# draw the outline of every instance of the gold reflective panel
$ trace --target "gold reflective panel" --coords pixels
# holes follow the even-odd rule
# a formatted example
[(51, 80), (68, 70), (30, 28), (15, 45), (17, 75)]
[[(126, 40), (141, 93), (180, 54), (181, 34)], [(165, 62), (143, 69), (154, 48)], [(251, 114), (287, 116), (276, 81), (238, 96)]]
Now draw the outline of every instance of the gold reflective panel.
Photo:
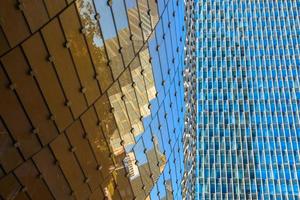
[[(112, 111), (114, 116), (119, 130), (120, 136), (122, 139), (124, 143), (125, 147), (136, 143), (133, 136), (130, 131), (131, 127), (128, 115), (127, 116), (127, 111), (124, 103), (122, 100), (122, 95), (118, 82), (116, 82), (109, 88), (108, 93), (109, 100), (110, 102), (112, 107)], [(113, 147), (115, 146), (119, 146), (121, 142), (118, 137), (113, 137), (111, 140)]]
[[(98, 13), (99, 11), (100, 17), (99, 21), (102, 29), (101, 28), (103, 38), (107, 52), (109, 61), (114, 79), (118, 79), (117, 78), (124, 69), (123, 58), (122, 60), (121, 52), (120, 43), (117, 32), (122, 30), (124, 28), (117, 27), (116, 28), (114, 14), (112, 10), (112, 5), (116, 3), (115, 1), (105, 1), (101, 0), (103, 1), (95, 1), (95, 6)], [(124, 24), (125, 22), (126, 18), (125, 18), (123, 22)], [(126, 24), (123, 27), (126, 28)]]
[[(161, 190), (172, 191), (171, 180), (176, 177), (175, 171), (168, 177), (164, 174), (168, 169), (167, 160), (173, 148), (168, 143), (171, 128), (166, 123), (174, 118), (165, 118), (155, 99), (158, 95), (156, 85), (164, 90), (160, 83), (155, 83), (150, 53), (148, 45), (152, 40), (163, 41), (162, 33), (170, 34), (161, 22), (160, 27), (155, 31), (159, 18), (157, 0), (34, 0), (38, 4), (30, 4), (30, 0), (19, 1), (14, 0), (6, 3), (0, 3), (0, 25), (0, 95), (0, 141), (1, 150), (0, 155), (0, 199), (36, 199), (40, 196), (49, 199), (106, 199), (110, 200), (133, 199), (165, 199), (165, 195), (159, 196), (156, 191)], [(170, 100), (162, 93), (161, 105), (163, 109)], [(157, 61), (162, 51), (157, 51), (153, 61)], [(167, 66), (160, 66), (158, 61), (155, 66), (158, 71)], [(172, 6), (173, 1), (162, 0), (158, 3), (164, 2)], [(163, 3), (159, 8), (163, 11), (167, 5)], [(172, 199), (172, 194), (167, 193), (167, 197)], [(172, 97), (172, 101), (177, 101), (177, 97)], [(171, 115), (170, 109), (164, 109)], [(167, 44), (175, 41), (166, 40)], [(170, 182), (161, 184), (165, 180)], [(156, 192), (150, 195), (151, 190)]]
[[(120, 136), (114, 116), (113, 112), (114, 112), (110, 104), (110, 100), (107, 95), (103, 95), (95, 104), (96, 111), (98, 115), (103, 132), (107, 141), (111, 148), (114, 155), (116, 156), (120, 155), (124, 153), (124, 149), (122, 145), (121, 144), (121, 140)], [(111, 93), (113, 92), (112, 90)]]
[(111, 72), (106, 55), (99, 23), (97, 19), (100, 19), (100, 14), (96, 12), (94, 5), (93, 0), (77, 0), (76, 3), (77, 9), (79, 13), (82, 25), (82, 29), (81, 30), (85, 35), (88, 46), (89, 47), (94, 66), (95, 66), (96, 70), (95, 78), (99, 81), (102, 92), (107, 89), (113, 81)]
[(156, 25), (159, 19), (158, 13), (157, 2), (156, 4), (157, 0), (148, 0), (150, 12), (152, 25), (153, 28), (153, 30)]
[(131, 124), (131, 131), (132, 133), (135, 137), (141, 134), (144, 130), (144, 128), (141, 120), (140, 119), (141, 114), (140, 112), (139, 105), (137, 101), (137, 97), (135, 91), (133, 87), (133, 83), (129, 69), (128, 69), (124, 71), (120, 77), (119, 81), (121, 86), (121, 88), (123, 95), (121, 98), (125, 103), (125, 104), (128, 114)]
[(132, 63), (130, 67), (131, 71), (132, 78), (134, 82), (134, 86), (137, 97), (139, 104), (140, 109), (142, 117), (146, 117), (151, 114), (150, 111), (150, 110), (146, 87), (145, 86), (145, 82), (142, 73), (143, 73), (141, 65), (139, 60), (137, 56)]
[(139, 10), (141, 21), (141, 25), (143, 34), (145, 39), (147, 39), (151, 33), (152, 31), (150, 15), (149, 15), (150, 13), (148, 11), (148, 5), (147, 0), (139, 0), (138, 2), (139, 6)]
[(113, 1), (112, 2), (112, 10), (115, 24), (118, 35), (119, 42), (120, 46), (120, 52), (122, 53), (125, 66), (126, 68), (132, 59), (133, 59), (134, 55), (133, 45), (131, 40), (130, 39), (130, 32), (128, 24), (126, 9), (125, 7), (124, 0), (115, 0)]
[(136, 162), (137, 161), (135, 156), (134, 152), (128, 152), (124, 160), (124, 164), (126, 169), (127, 169), (127, 176), (129, 179), (133, 192), (137, 199), (144, 199), (145, 197), (145, 193), (143, 189), (142, 191), (143, 184), (142, 179), (141, 179), (138, 166)]
[(152, 67), (151, 63), (149, 61), (150, 57), (149, 53), (149, 49), (147, 48), (143, 49), (145, 50), (141, 50), (139, 54), (142, 68), (143, 70), (143, 75), (145, 80), (146, 90), (147, 88), (147, 93), (149, 101), (149, 102), (153, 99), (154, 99), (156, 94), (156, 90), (154, 80), (153, 74)]
[(129, 24), (131, 31), (132, 36), (131, 37), (132, 42), (133, 40), (135, 51), (137, 52), (141, 49), (144, 43), (144, 40), (147, 40), (143, 36), (142, 30), (140, 24), (141, 24), (140, 17), (136, 1), (134, 0), (126, 0), (127, 13), (128, 17)]

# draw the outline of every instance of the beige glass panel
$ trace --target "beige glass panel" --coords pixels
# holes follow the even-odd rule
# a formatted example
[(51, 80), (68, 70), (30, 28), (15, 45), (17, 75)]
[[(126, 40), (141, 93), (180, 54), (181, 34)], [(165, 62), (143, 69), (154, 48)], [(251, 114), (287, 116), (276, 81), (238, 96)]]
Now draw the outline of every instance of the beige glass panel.
[(143, 49), (145, 50), (140, 51), (139, 55), (142, 68), (144, 70), (143, 77), (144, 75), (145, 84), (147, 89), (147, 93), (149, 102), (153, 99), (157, 97), (155, 97), (157, 91), (156, 91), (154, 79), (153, 75), (152, 66), (150, 62), (149, 61), (150, 57), (149, 53), (149, 49), (147, 48)]
[(124, 67), (122, 57), (120, 53), (119, 52), (119, 47), (117, 38), (115, 36), (115, 38), (107, 40), (105, 42), (108, 54), (108, 56), (110, 61), (110, 65), (114, 79), (116, 80), (121, 73), (124, 69)]
[(47, 187), (44, 183), (42, 179), (38, 177), (39, 173), (37, 169), (35, 167), (31, 160), (28, 160), (15, 170), (14, 172), (18, 178), (21, 184), (27, 188), (27, 191), (32, 200), (36, 200), (40, 199), (42, 197), (45, 199), (54, 199), (51, 194)]
[(145, 197), (145, 193), (143, 189), (143, 183), (141, 179), (138, 166), (136, 163), (136, 158), (134, 152), (128, 152), (123, 162), (124, 162), (124, 165), (127, 170), (127, 176), (130, 182), (131, 186), (133, 192), (135, 197), (138, 199), (144, 199)]
[(129, 25), (131, 30), (132, 38), (134, 45), (135, 52), (138, 52), (142, 47), (144, 43), (143, 33), (141, 28), (140, 26), (141, 20), (140, 22), (140, 17), (137, 5), (136, 0), (127, 0), (125, 1), (127, 8), (127, 13), (129, 21)]
[(92, 59), (97, 73), (95, 77), (100, 84), (101, 90), (104, 91), (110, 86), (113, 80), (111, 71), (107, 60), (103, 42), (102, 37), (101, 31), (99, 27), (100, 26), (97, 20), (96, 21), (97, 16), (100, 17), (100, 13), (96, 14), (96, 12), (93, 4), (93, 0), (77, 0), (76, 5), (82, 24), (85, 29), (85, 35), (88, 46), (90, 50)]
[(0, 145), (1, 149), (0, 158), (0, 163), (6, 173), (10, 173), (9, 172), (20, 164), (21, 164), (23, 160), (17, 149), (13, 146), (13, 142), (8, 132), (4, 126), (4, 125), (1, 120), (0, 123)]
[(135, 146), (133, 150), (134, 150), (135, 158), (137, 160), (138, 170), (139, 174), (138, 174), (141, 178), (143, 183), (143, 187), (146, 195), (147, 194), (148, 194), (153, 186), (153, 181), (151, 177), (150, 176), (151, 174), (150, 169), (148, 164), (148, 160), (146, 155), (144, 152), (145, 148), (142, 140), (139, 140), (139, 141)]
[(61, 170), (58, 165), (55, 164), (55, 159), (52, 154), (50, 150), (46, 147), (36, 154), (33, 158), (34, 163), (35, 163), (39, 170), (44, 181), (45, 181), (55, 198), (56, 199), (75, 199), (70, 195), (71, 193), (71, 189), (70, 189), (66, 180)]
[(134, 87), (138, 101), (141, 115), (145, 118), (151, 114), (149, 107), (149, 103), (145, 85), (145, 82), (143, 77), (141, 73), (142, 73), (142, 68), (139, 60), (137, 56), (134, 61), (130, 64), (131, 74), (132, 78), (135, 84), (135, 87)]
[(70, 142), (81, 167), (84, 173), (85, 177), (85, 182), (87, 182), (92, 190), (95, 190), (100, 184), (103, 180), (102, 175), (101, 177), (101, 172), (97, 170), (98, 165), (97, 164), (92, 152), (88, 141), (88, 137), (85, 137), (85, 134), (83, 129), (79, 120), (78, 120), (72, 124), (66, 131), (67, 136)]
[(104, 179), (111, 173), (111, 169), (115, 168), (114, 167), (114, 164), (110, 156), (109, 141), (106, 141), (104, 135), (101, 130), (101, 125), (98, 125), (98, 121), (96, 113), (93, 107), (92, 107), (86, 111), (81, 117), (81, 119), (83, 126), (88, 137), (89, 142), (92, 148), (98, 164), (99, 165), (99, 169), (97, 169), (101, 172)]
[(117, 169), (115, 173), (116, 184), (118, 185), (118, 189), (121, 197), (121, 199), (133, 199), (134, 195), (131, 187), (130, 184), (129, 180), (126, 176), (126, 171), (123, 166), (122, 168)]
[(49, 14), (50, 18), (54, 17), (54, 15), (55, 15), (64, 8), (66, 7), (66, 5), (65, 0), (44, 0), (45, 4)]
[[(162, 156), (164, 158), (163, 167), (166, 163), (166, 159), (165, 157), (160, 151), (158, 142), (156, 138), (153, 141), (152, 136), (150, 130), (150, 128), (148, 128), (145, 132), (143, 138), (145, 146), (146, 153), (145, 153), (147, 157), (148, 163), (152, 177), (153, 181), (156, 182), (160, 175), (160, 174), (162, 171), (158, 165), (160, 162)], [(158, 160), (159, 157), (159, 162)]]
[(149, 7), (151, 11), (150, 11), (152, 25), (153, 29), (156, 25), (159, 19), (157, 7), (157, 3), (155, 2), (158, 0), (148, 0), (149, 4)]
[[(139, 0), (137, 1), (139, 5), (139, 11), (142, 24), (142, 30), (144, 37), (145, 40), (149, 37), (152, 31), (151, 23), (151, 19), (149, 14), (148, 13), (149, 7), (148, 9), (148, 4), (147, 0)], [(151, 11), (150, 12), (151, 14)]]
[(93, 77), (95, 77), (95, 73), (89, 54), (83, 35), (77, 30), (80, 30), (81, 26), (77, 16), (76, 8), (71, 4), (60, 16), (60, 18), (67, 40), (70, 44), (70, 50), (82, 85), (85, 91), (82, 91), (86, 96), (89, 105), (95, 101), (100, 95), (99, 86), (98, 88), (97, 80)]
[(113, 178), (117, 175), (113, 174), (106, 178), (107, 179), (103, 181), (101, 185), (103, 192), (104, 190), (104, 194), (106, 198), (106, 199), (113, 200), (121, 200), (122, 198), (120, 196), (118, 189), (116, 187), (115, 178)]
[[(121, 98), (122, 98), (123, 93), (122, 95), (118, 82), (115, 82), (112, 86), (107, 92), (108, 96), (111, 106), (113, 109), (113, 113), (119, 132), (121, 138), (124, 142), (125, 148), (130, 145), (136, 144), (133, 136), (131, 132), (130, 133), (131, 127), (131, 126), (125, 105)], [(111, 142), (112, 145), (118, 147), (120, 144), (119, 138), (116, 133), (116, 136), (112, 137)]]
[(124, 149), (122, 145), (121, 144), (121, 140), (119, 132), (117, 128), (117, 125), (114, 116), (112, 108), (111, 110), (110, 100), (106, 94), (104, 94), (95, 104), (95, 108), (99, 118), (101, 126), (106, 138), (109, 145), (112, 151), (114, 156), (122, 155), (124, 153)]
[(0, 24), (1, 22), (1, 27), (7, 38), (9, 43), (12, 47), (18, 44), (27, 37), (30, 33), (29, 29), (23, 16), (22, 11), (16, 8), (18, 4), (17, 5), (17, 0), (8, 0), (4, 1), (0, 1), (0, 7), (1, 19)]
[(141, 134), (144, 130), (144, 128), (141, 120), (140, 119), (141, 113), (140, 115), (140, 110), (134, 88), (132, 87), (132, 83), (133, 83), (129, 69), (126, 69), (122, 74), (119, 79), (119, 81), (122, 93), (124, 96), (120, 98), (122, 99), (123, 97), (123, 102), (125, 103), (126, 109), (130, 120), (131, 126), (132, 129), (133, 127), (133, 134), (135, 137)]
[(30, 69), (26, 61), (24, 56), (19, 48), (15, 48), (15, 49), (4, 56), (1, 60), (13, 83), (15, 83), (17, 86), (16, 90), (34, 127), (35, 130), (41, 140), (43, 145), (48, 144), (58, 133), (55, 126), (53, 122), (48, 119), (50, 114), (45, 104), (42, 96), (39, 91), (39, 89), (35, 82), (34, 78), (30, 74)]
[(70, 54), (68, 49), (64, 48), (63, 44), (66, 42), (59, 23), (57, 19), (54, 19), (42, 29), (42, 33), (49, 51), (50, 56), (52, 56), (54, 60), (53, 61), (58, 75), (61, 82), (67, 98), (71, 102), (70, 107), (75, 118), (76, 118), (85, 110), (87, 106), (85, 100), (84, 95), (80, 92), (81, 86), (77, 77), (74, 66), (72, 62)]
[(23, 0), (21, 4), (24, 9), (23, 8), (23, 12), (30, 27), (32, 33), (33, 32), (34, 32), (44, 24), (46, 23), (48, 19), (48, 15), (43, 1), (41, 0)]
[(72, 121), (72, 116), (69, 108), (64, 105), (66, 101), (64, 95), (60, 86), (55, 72), (53, 67), (51, 63), (46, 60), (48, 54), (46, 50), (41, 37), (40, 34), (35, 34), (28, 39), (22, 46), (24, 50), (26, 56), (35, 74), (35, 76), (45, 98), (51, 111), (55, 121), (60, 131), (69, 125)]
[(131, 40), (130, 39), (130, 31), (129, 29), (127, 15), (124, 0), (115, 0), (113, 1), (112, 2), (112, 9), (117, 31), (121, 49), (121, 52), (123, 56), (125, 66), (128, 66), (131, 60), (133, 59), (134, 55), (133, 44)]
[[(30, 123), (27, 118), (14, 92), (8, 87), (10, 83), (7, 79), (1, 66), (0, 69), (0, 92), (1, 96), (0, 101), (0, 114), (9, 131), (10, 131), (16, 142), (15, 145), (19, 148), (26, 159), (30, 158), (34, 153), (38, 151), (41, 147), (36, 135), (31, 133), (32, 128)], [(16, 126), (16, 119), (18, 119), (18, 123)]]
[[(108, 59), (110, 60), (110, 64), (112, 72), (114, 79), (118, 79), (117, 78), (123, 70), (124, 68), (122, 57), (119, 51), (120, 47), (115, 25), (113, 18), (112, 11), (112, 9), (107, 1), (95, 1), (96, 8), (97, 12), (99, 12), (100, 16), (101, 16), (99, 21), (100, 23), (103, 36), (108, 55)], [(115, 1), (111, 1), (113, 5), (113, 3)]]

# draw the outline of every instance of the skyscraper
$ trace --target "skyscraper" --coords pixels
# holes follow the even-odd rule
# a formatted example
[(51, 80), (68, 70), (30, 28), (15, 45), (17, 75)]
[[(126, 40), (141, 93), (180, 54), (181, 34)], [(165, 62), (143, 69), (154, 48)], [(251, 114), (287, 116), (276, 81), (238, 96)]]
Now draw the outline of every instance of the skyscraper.
[(196, 198), (196, 185), (197, 153), (197, 120), (197, 89), (197, 51), (196, 46), (197, 36), (196, 32), (197, 20), (197, 7), (198, 5), (196, 0), (185, 0), (185, 20), (186, 28), (185, 55), (184, 82), (184, 88), (185, 90), (184, 97), (186, 112), (185, 111), (184, 125), (185, 127), (183, 139), (184, 149), (184, 174), (182, 182), (182, 187), (183, 199), (187, 199), (187, 200)]
[(169, 199), (182, 199), (181, 184), (184, 171), (183, 157), (184, 103), (183, 75), (185, 34), (184, 13), (184, 2), (176, 0), (52, 0), (6, 0), (0, 2), (0, 184), (0, 198), (7, 199)]
[(300, 1), (242, 0), (204, 0), (199, 2), (198, 25), (198, 132), (198, 154), (199, 162), (197, 187), (198, 191), (198, 199), (299, 199), (300, 160), (299, 155), (300, 127), (299, 113), (300, 97), (299, 77), (300, 69), (299, 45), (300, 37), (300, 23), (299, 19)]

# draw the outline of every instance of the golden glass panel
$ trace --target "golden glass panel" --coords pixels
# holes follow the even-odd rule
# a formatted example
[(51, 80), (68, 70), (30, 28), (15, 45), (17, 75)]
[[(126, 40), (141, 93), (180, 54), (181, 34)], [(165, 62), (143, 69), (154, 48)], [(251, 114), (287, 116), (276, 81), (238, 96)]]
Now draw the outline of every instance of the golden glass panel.
[(149, 7), (151, 11), (150, 13), (151, 17), (152, 27), (154, 28), (156, 25), (159, 19), (157, 4), (157, 2), (156, 4), (157, 0), (148, 0), (149, 4)]
[[(13, 90), (11, 90), (18, 86), (14, 85), (9, 88), (10, 83), (7, 79), (1, 66), (0, 69), (0, 92), (1, 96), (0, 101), (0, 114), (4, 122), (14, 138), (15, 142), (16, 141), (14, 145), (19, 148), (26, 159), (30, 158), (33, 154), (37, 152), (41, 147), (36, 135), (31, 133), (32, 128), (30, 123), (21, 106)], [(18, 122), (16, 126), (16, 118)]]
[(135, 84), (135, 87), (134, 87), (139, 104), (140, 112), (143, 117), (146, 117), (151, 114), (149, 107), (149, 103), (147, 93), (146, 91), (144, 79), (141, 73), (142, 73), (142, 68), (139, 60), (137, 56), (130, 66), (131, 71), (131, 75), (133, 80)]
[(90, 146), (88, 142), (88, 137), (85, 137), (85, 134), (83, 129), (79, 120), (78, 120), (72, 124), (66, 131), (66, 134), (71, 144), (76, 156), (79, 163), (80, 164), (85, 176), (85, 182), (87, 182), (92, 190), (95, 190), (100, 184), (103, 180), (102, 176), (100, 171), (97, 171), (97, 164), (92, 152)]
[[(126, 149), (127, 146), (135, 144), (135, 141), (133, 136), (131, 132), (130, 133), (131, 128), (131, 124), (128, 117), (126, 108), (124, 103), (122, 100), (122, 94), (118, 82), (115, 82), (112, 86), (107, 92), (108, 96), (111, 106), (113, 109), (113, 114), (115, 118), (116, 124), (117, 124), (120, 136), (124, 143)], [(117, 148), (117, 146), (119, 146), (121, 141), (120, 141), (118, 136), (116, 135), (111, 138), (111, 144)]]
[(66, 7), (66, 3), (65, 0), (44, 0), (45, 4), (49, 14), (50, 18), (54, 17), (56, 14), (64, 8)]
[[(143, 139), (144, 139), (144, 143), (146, 148), (146, 154), (148, 161), (149, 166), (151, 173), (152, 173), (154, 182), (159, 178), (160, 174), (163, 170), (166, 163), (167, 162), (166, 157), (161, 151), (161, 150), (159, 147), (158, 139), (154, 136), (153, 139), (149, 140), (149, 138), (152, 138), (152, 136), (150, 132), (150, 129), (149, 129), (145, 131)], [(158, 165), (159, 163), (159, 167)]]
[(130, 61), (133, 59), (134, 55), (133, 45), (131, 40), (130, 39), (130, 32), (128, 24), (127, 16), (125, 8), (124, 0), (116, 0), (112, 1), (112, 9), (115, 23), (118, 35), (119, 43), (120, 41), (121, 53), (122, 53), (125, 67), (129, 65)]
[(138, 166), (136, 163), (136, 158), (134, 152), (130, 152), (128, 153), (127, 153), (125, 158), (124, 161), (124, 165), (127, 170), (127, 176), (130, 182), (131, 186), (133, 192), (135, 197), (138, 199), (145, 199), (145, 193), (143, 189), (142, 191), (143, 183), (141, 179)]
[(124, 149), (122, 145), (121, 144), (121, 140), (120, 136), (115, 119), (113, 114), (114, 110), (112, 109), (110, 104), (110, 100), (106, 94), (104, 94), (95, 104), (95, 108), (99, 118), (102, 129), (105, 135), (105, 138), (109, 141), (107, 141), (115, 157), (124, 153)]
[(70, 107), (73, 114), (76, 119), (87, 107), (86, 101), (83, 94), (80, 92), (81, 86), (76, 73), (70, 54), (68, 49), (64, 48), (63, 44), (66, 42), (58, 20), (54, 19), (42, 29), (42, 33), (44, 37), (46, 43), (49, 50), (49, 56), (53, 57), (53, 63), (57, 72), (68, 101), (70, 101)]
[(144, 37), (145, 40), (149, 37), (152, 31), (150, 15), (148, 13), (149, 7), (148, 9), (148, 4), (147, 0), (138, 0), (139, 10), (141, 20), (142, 24), (141, 23), (142, 30)]
[(123, 166), (115, 171), (115, 179), (118, 186), (119, 194), (120, 192), (121, 199), (133, 199), (134, 194), (133, 193), (131, 186), (130, 188), (130, 184), (129, 180), (126, 175), (126, 171)]
[(17, 85), (16, 90), (25, 109), (43, 145), (48, 144), (58, 133), (52, 121), (48, 119), (50, 114), (47, 107), (44, 102), (43, 98), (39, 91), (39, 89), (35, 82), (34, 78), (29, 75), (30, 69), (26, 61), (24, 56), (19, 48), (16, 48), (1, 58), (3, 64), (13, 83)]
[(111, 173), (111, 169), (114, 168), (114, 164), (110, 156), (109, 141), (106, 141), (106, 140), (101, 130), (101, 126), (98, 125), (98, 121), (96, 113), (93, 107), (92, 107), (86, 111), (81, 117), (81, 119), (85, 132), (93, 150), (98, 164), (98, 170), (102, 172), (103, 179), (104, 178), (105, 178)]
[(104, 180), (101, 186), (103, 191), (104, 191), (104, 196), (105, 194), (106, 199), (111, 200), (121, 200), (121, 199), (118, 189), (116, 187), (115, 178), (115, 174), (113, 174), (111, 175)]
[(100, 200), (104, 199), (104, 195), (101, 189), (101, 188), (98, 187), (98, 188), (93, 191), (89, 198), (89, 200)]
[(85, 178), (74, 155), (66, 137), (64, 134), (60, 134), (50, 145), (52, 150), (56, 158), (58, 163), (66, 177), (72, 189), (75, 193), (75, 194), (79, 199), (88, 197), (90, 192), (89, 191), (88, 185), (84, 183)]
[(1, 27), (0, 30), (0, 54), (2, 54), (8, 50), (9, 49), (9, 45), (7, 40)]
[(142, 121), (140, 119), (141, 114), (140, 111), (139, 105), (137, 101), (137, 96), (136, 96), (134, 88), (132, 87), (132, 83), (133, 83), (129, 69), (126, 69), (122, 74), (119, 79), (119, 82), (121, 87), (122, 93), (124, 96), (120, 97), (123, 98), (126, 106), (131, 125), (131, 128), (133, 128), (133, 134), (135, 137), (143, 133), (144, 129)]
[(37, 33), (29, 38), (26, 42), (22, 44), (23, 49), (33, 71), (36, 79), (48, 104), (49, 108), (60, 131), (69, 125), (72, 121), (72, 115), (68, 107), (64, 106), (65, 98), (53, 67), (51, 63), (46, 60), (48, 54), (46, 50), (42, 40), (41, 35)]
[(156, 92), (155, 84), (153, 75), (152, 66), (150, 62), (148, 61), (150, 60), (149, 49), (147, 48), (143, 49), (145, 50), (140, 51), (139, 55), (142, 68), (144, 71), (143, 75), (144, 75), (145, 84), (147, 89), (147, 93), (149, 102), (153, 99), (155, 98)]
[(30, 27), (32, 33), (33, 32), (34, 32), (44, 24), (46, 23), (48, 19), (48, 15), (43, 1), (39, 0), (23, 0), (22, 3), (23, 9), (24, 7), (23, 12)]
[(51, 194), (47, 187), (44, 183), (42, 179), (38, 178), (37, 178), (39, 174), (38, 170), (37, 170), (31, 160), (29, 160), (25, 162), (20, 166), (14, 172), (18, 178), (18, 179), (23, 186), (26, 186), (27, 190), (28, 193), (32, 200), (33, 199), (40, 199), (41, 195), (44, 199), (50, 199), (48, 200), (54, 199)]
[(1, 27), (11, 47), (13, 47), (18, 44), (27, 37), (30, 33), (30, 31), (28, 27), (21, 11), (16, 8), (17, 0), (9, 0), (5, 1), (0, 1), (0, 21)]
[(33, 157), (33, 159), (40, 172), (43, 179), (46, 183), (51, 191), (55, 199), (64, 199), (68, 200), (75, 199), (69, 194), (71, 194), (71, 190), (61, 170), (58, 165), (55, 164), (55, 160), (52, 153), (51, 152), (48, 148), (44, 148)]
[(100, 26), (97, 20), (100, 16), (100, 14), (96, 14), (95, 8), (94, 7), (93, 0), (77, 0), (76, 3), (77, 9), (79, 13), (80, 19), (85, 31), (85, 35), (88, 46), (89, 47), (93, 63), (96, 69), (96, 74), (95, 76), (100, 84), (101, 90), (104, 91), (111, 85), (113, 80), (111, 71), (109, 65), (107, 65), (108, 61), (107, 60), (101, 33)]
[(135, 173), (133, 177), (138, 176), (140, 176), (142, 180), (143, 184), (142, 190), (143, 188), (145, 192), (145, 194), (149, 193), (151, 189), (153, 186), (153, 181), (151, 177), (150, 176), (151, 174), (150, 169), (148, 163), (149, 162), (145, 153), (144, 152), (145, 146), (144, 148), (143, 140), (139, 140), (136, 144), (133, 149), (134, 150), (135, 158), (137, 162), (136, 163), (138, 167), (138, 169)]
[[(118, 79), (117, 78), (123, 70), (124, 68), (123, 62), (120, 50), (120, 46), (118, 37), (113, 17), (111, 8), (108, 4), (107, 1), (97, 1), (95, 2), (97, 13), (98, 11), (101, 16), (99, 22), (100, 20), (100, 22), (102, 34), (110, 63), (111, 68), (114, 79)], [(113, 3), (115, 1), (112, 1), (112, 5)]]
[(10, 173), (9, 172), (20, 164), (21, 164), (23, 160), (17, 149), (13, 146), (13, 142), (10, 136), (1, 120), (0, 121), (0, 144), (1, 150), (0, 159), (0, 163), (3, 169), (6, 173)]
[(131, 38), (134, 44), (135, 53), (136, 52), (138, 52), (142, 47), (144, 43), (143, 33), (141, 27), (138, 25), (141, 23), (140, 20), (139, 12), (137, 6), (136, 0), (126, 0), (127, 12), (129, 23), (129, 25), (131, 30), (132, 38)]
[(18, 196), (22, 195), (23, 196), (26, 194), (22, 193), (18, 193), (19, 189), (20, 191), (22, 187), (18, 182), (16, 178), (15, 178), (13, 174), (8, 174), (8, 175), (1, 179), (0, 182), (0, 196), (4, 198), (5, 199), (16, 199), (15, 194), (19, 194)]
[(95, 78), (95, 73), (89, 54), (83, 35), (77, 30), (80, 30), (81, 26), (77, 16), (76, 8), (72, 4), (60, 15), (60, 19), (67, 39), (68, 44), (70, 49), (74, 62), (76, 68), (83, 88), (81, 90), (85, 89), (84, 93), (87, 99), (88, 105), (92, 104), (100, 94), (99, 88), (97, 82)]

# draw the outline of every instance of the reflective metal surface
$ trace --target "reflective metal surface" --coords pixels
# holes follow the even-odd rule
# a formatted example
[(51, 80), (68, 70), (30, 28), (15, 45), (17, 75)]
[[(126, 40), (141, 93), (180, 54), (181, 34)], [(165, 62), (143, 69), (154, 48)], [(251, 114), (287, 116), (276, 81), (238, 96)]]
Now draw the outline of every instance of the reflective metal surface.
[(183, 118), (184, 114), (183, 91), (183, 53), (185, 29), (184, 24), (184, 2), (173, 0), (121, 0), (95, 1), (91, 0), (19, 1), (10, 0), (0, 2), (0, 147), (0, 199), (38, 199), (42, 196), (47, 199), (181, 199), (181, 181), (183, 174)]

